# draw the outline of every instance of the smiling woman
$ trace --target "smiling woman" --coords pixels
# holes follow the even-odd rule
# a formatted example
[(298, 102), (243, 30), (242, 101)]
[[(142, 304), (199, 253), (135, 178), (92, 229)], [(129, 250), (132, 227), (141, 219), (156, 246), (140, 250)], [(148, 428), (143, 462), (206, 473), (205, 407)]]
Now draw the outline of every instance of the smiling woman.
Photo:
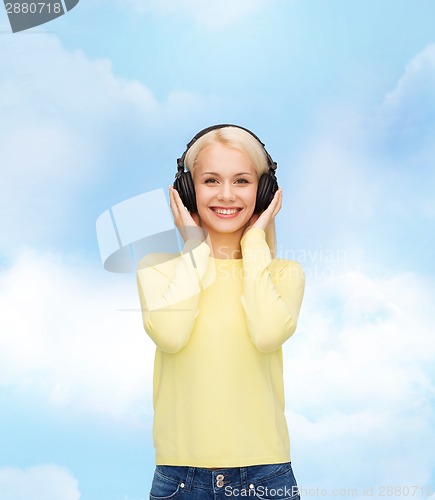
[[(254, 196), (254, 209), (250, 215), (262, 212), (271, 202), (274, 194), (278, 190), (278, 186), (275, 175), (276, 164), (267, 152), (258, 137), (246, 129), (232, 126), (217, 126), (208, 128), (196, 135), (194, 139), (189, 143), (187, 151), (178, 161), (179, 169), (174, 186), (179, 192), (183, 203), (189, 206), (190, 200), (185, 193), (185, 184), (180, 182), (184, 175), (192, 174), (193, 182), (188, 184), (194, 184), (195, 202), (189, 209), (194, 212), (198, 211), (197, 203), (199, 199), (199, 193), (208, 192), (201, 188), (203, 184), (214, 185), (214, 194), (219, 189), (225, 188), (225, 175), (240, 195), (245, 192), (245, 197), (249, 194)], [(273, 217), (265, 229), (266, 237), (272, 256), (275, 256), (276, 247), (275, 224)], [(223, 199), (230, 194), (230, 199), (220, 207), (218, 203), (215, 208), (227, 209), (232, 196), (236, 193), (227, 191), (218, 195)], [(245, 191), (236, 188), (241, 186)], [(184, 173), (184, 165), (188, 171)], [(203, 216), (207, 213), (202, 210)]]
[(274, 249), (267, 242), (266, 235), (281, 207), (282, 195), (275, 178), (275, 164), (257, 137), (241, 127), (221, 125), (207, 129), (196, 136), (178, 162), (179, 168), (174, 188), (170, 187), (170, 202), (175, 222), (185, 242), (181, 256), (145, 256), (140, 262), (137, 277), (145, 329), (156, 345), (154, 376), (154, 443), (156, 451), (156, 468), (150, 494), (150, 500), (184, 497), (194, 500), (213, 499), (217, 493), (243, 490), (245, 496), (258, 488), (282, 492), (273, 499), (298, 499), (299, 495), (290, 460), (290, 449), (284, 402), (282, 344), (295, 332), (304, 291), (304, 275), (299, 263), (272, 258)]

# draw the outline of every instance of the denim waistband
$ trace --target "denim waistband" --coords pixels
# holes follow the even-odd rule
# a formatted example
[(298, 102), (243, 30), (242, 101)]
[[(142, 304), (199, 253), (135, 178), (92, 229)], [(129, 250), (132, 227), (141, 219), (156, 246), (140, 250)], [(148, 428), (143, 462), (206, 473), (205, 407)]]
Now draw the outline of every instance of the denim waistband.
[(249, 487), (249, 483), (264, 480), (272, 476), (282, 473), (292, 467), (290, 462), (276, 464), (258, 465), (240, 467), (220, 468), (215, 470), (211, 470), (206, 468), (183, 466), (157, 465), (155, 470), (161, 475), (180, 483), (185, 491), (190, 491), (193, 485), (197, 487), (212, 488), (227, 486), (234, 488), (246, 489)]

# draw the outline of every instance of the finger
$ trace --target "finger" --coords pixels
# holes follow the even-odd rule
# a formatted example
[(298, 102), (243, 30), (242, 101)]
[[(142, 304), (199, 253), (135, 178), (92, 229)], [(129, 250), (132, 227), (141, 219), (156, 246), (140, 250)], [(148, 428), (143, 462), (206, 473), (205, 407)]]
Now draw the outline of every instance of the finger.
[(180, 230), (182, 226), (186, 225), (184, 221), (183, 220), (183, 215), (184, 209), (180, 210), (180, 207), (176, 199), (176, 191), (175, 189), (171, 189), (171, 208), (174, 215), (174, 220), (177, 227)]
[(277, 205), (279, 201), (279, 190), (277, 190), (274, 194), (274, 195), (271, 201), (267, 207), (263, 212), (261, 215), (266, 214), (266, 216), (273, 216), (274, 213)]
[(277, 198), (275, 209), (273, 215), (275, 217), (282, 207), (282, 190), (281, 188), (276, 192), (278, 193)]
[(274, 197), (270, 205), (271, 209), (271, 218), (275, 217), (277, 213), (278, 213), (282, 206), (282, 189), (280, 188), (275, 192)]
[(173, 193), (175, 202), (181, 214), (187, 210), (178, 192), (175, 188), (172, 189)]
[(178, 205), (176, 197), (177, 192), (175, 188), (172, 186), (170, 186), (169, 189), (170, 199), (174, 208), (176, 208), (178, 213)]
[[(175, 188), (171, 187), (170, 189), (170, 193), (172, 197), (172, 200), (173, 206), (178, 218), (182, 221), (185, 222), (190, 220), (190, 218), (188, 210), (183, 203), (180, 196), (178, 192)], [(186, 215), (188, 216), (186, 220)]]
[(200, 227), (199, 220), (199, 214), (195, 220), (192, 216), (198, 214), (191, 214), (185, 206), (182, 201), (178, 191), (174, 188), (171, 189), (172, 198), (174, 205), (174, 209), (177, 215), (176, 218), (176, 224), (179, 230), (183, 231), (188, 231), (189, 235), (193, 230), (192, 234), (196, 234), (194, 229)]
[(170, 207), (172, 211), (175, 220), (179, 218), (179, 211), (175, 198), (174, 193), (175, 189), (171, 186), (169, 186), (169, 191)]
[(257, 222), (256, 227), (261, 227), (264, 229), (272, 222), (275, 216), (279, 211), (281, 207), (281, 191), (277, 190), (274, 195), (271, 202), (267, 208), (261, 213), (259, 217), (257, 215), (258, 224)]

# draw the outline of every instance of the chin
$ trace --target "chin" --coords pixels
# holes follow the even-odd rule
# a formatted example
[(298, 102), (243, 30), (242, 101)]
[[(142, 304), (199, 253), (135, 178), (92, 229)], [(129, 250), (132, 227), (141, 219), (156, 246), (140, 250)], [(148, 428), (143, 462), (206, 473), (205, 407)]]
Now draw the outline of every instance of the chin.
[(239, 224), (235, 225), (231, 224), (209, 224), (205, 223), (205, 225), (206, 229), (212, 232), (226, 234), (233, 233), (238, 231), (246, 226), (246, 223), (241, 225)]

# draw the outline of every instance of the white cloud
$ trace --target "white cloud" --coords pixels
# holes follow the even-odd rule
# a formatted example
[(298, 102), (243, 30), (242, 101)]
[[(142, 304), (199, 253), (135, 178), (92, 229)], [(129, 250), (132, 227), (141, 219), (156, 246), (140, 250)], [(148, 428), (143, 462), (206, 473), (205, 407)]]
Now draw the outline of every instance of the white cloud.
[[(350, 486), (393, 481), (402, 485), (400, 473), (407, 467), (406, 480), (425, 482), (430, 476), (430, 463), (435, 458), (430, 444), (435, 438), (431, 422), (434, 417), (433, 399), (435, 395), (433, 361), (435, 354), (435, 344), (432, 340), (431, 286), (410, 273), (384, 278), (373, 278), (361, 272), (348, 272), (308, 285), (298, 330), (284, 349), (286, 396), (293, 457), (304, 481), (308, 484)], [(101, 271), (97, 272), (79, 262), (29, 251), (20, 256), (11, 268), (4, 271), (0, 278), (0, 308), (3, 312), (0, 327), (0, 384), (37, 394), (44, 401), (86, 412), (97, 412), (117, 418), (140, 419), (144, 413), (151, 415), (152, 374), (154, 346), (144, 331), (139, 311), (121, 311), (139, 307), (135, 284)]]
[[(365, 226), (378, 215), (379, 203), (384, 194), (381, 189), (383, 182), (379, 161), (370, 159), (370, 155), (361, 145), (361, 127), (355, 111), (348, 110), (325, 112), (325, 122), (309, 141), (309, 147), (305, 148), (295, 162), (297, 167), (289, 174), (287, 196), (284, 200), (286, 213), (292, 214), (292, 231), (297, 235), (303, 235), (305, 245), (311, 248), (311, 253), (317, 250), (325, 256), (327, 252), (333, 251), (336, 256), (346, 254), (350, 262), (345, 262), (341, 256), (340, 267), (351, 265), (355, 266), (361, 257), (362, 237)], [(288, 228), (284, 225), (278, 236), (288, 234)], [(307, 262), (311, 267), (314, 262)], [(322, 253), (319, 246), (323, 248)]]
[(25, 176), (34, 177), (38, 183), (37, 187), (46, 182), (74, 184), (101, 166), (102, 144), (108, 129), (113, 128), (115, 119), (125, 120), (126, 116), (137, 119), (141, 117), (143, 124), (157, 121), (159, 105), (149, 89), (138, 82), (123, 80), (114, 75), (110, 61), (102, 59), (91, 61), (79, 49), (69, 53), (61, 45), (57, 37), (49, 34), (42, 34), (32, 37), (1, 37), (3, 47), (0, 53), (1, 82), (0, 107), (3, 116), (1, 129), (2, 153), (7, 162), (2, 164), (2, 169), (17, 171), (22, 180), (19, 185), (27, 184)]
[[(421, 260), (427, 259), (427, 255), (415, 255), (419, 248), (432, 246), (432, 227), (434, 218), (435, 151), (435, 44), (431, 44), (411, 59), (395, 85), (386, 93), (378, 107), (359, 109), (352, 103), (343, 105), (329, 104), (319, 111), (318, 122), (296, 162), (296, 169), (289, 174), (288, 186), (291, 192), (287, 199), (288, 212), (294, 214), (292, 228), (295, 233), (303, 235), (305, 245), (345, 251), (355, 269), (361, 266), (362, 250), (389, 253), (392, 263), (405, 253)], [(421, 234), (415, 242), (419, 227)], [(386, 237), (388, 231), (393, 238)]]
[[(39, 33), (32, 36), (0, 37), (0, 111), (2, 118), (0, 125), (0, 226), (4, 236), (0, 240), (0, 252), (7, 253), (26, 242), (36, 245), (40, 242), (49, 242), (66, 232), (74, 220), (74, 204), (83, 191), (102, 179), (105, 173), (115, 168), (119, 171), (119, 161), (136, 148), (138, 154), (155, 140), (152, 132), (170, 129), (195, 119), (206, 109), (222, 105), (216, 97), (203, 97), (188, 91), (173, 89), (164, 101), (159, 102), (148, 87), (139, 81), (124, 79), (116, 75), (109, 60), (105, 59), (90, 60), (81, 50), (67, 51), (55, 35)], [(122, 166), (127, 171), (132, 166)]]
[[(321, 419), (313, 421), (298, 413), (289, 411), (287, 415), (289, 424), (292, 447), (292, 459), (297, 479), (302, 488), (349, 489), (356, 489), (359, 494), (355, 498), (361, 499), (368, 497), (363, 495), (364, 488), (373, 487), (375, 493), (373, 498), (381, 498), (380, 486), (411, 487), (418, 484), (421, 489), (430, 485), (434, 455), (431, 447), (435, 434), (424, 417), (395, 414), (391, 412), (369, 409), (351, 414), (333, 412)], [(343, 497), (350, 498), (350, 494)]]
[(77, 481), (66, 468), (51, 464), (20, 469), (7, 467), (0, 468), (0, 500), (79, 500), (80, 494)]
[[(203, 25), (209, 28), (218, 29), (226, 27), (265, 8), (270, 8), (281, 0), (222, 0), (218, 2), (206, 2), (202, 0), (128, 0), (128, 4), (136, 10), (140, 12), (149, 12), (161, 15), (186, 16), (191, 18), (200, 25)], [(125, 7), (125, 1), (121, 4)]]
[[(391, 484), (411, 480), (422, 484), (429, 479), (434, 456), (431, 447), (435, 437), (431, 423), (434, 417), (434, 355), (432, 302), (433, 290), (430, 283), (410, 273), (373, 278), (366, 271), (377, 257), (368, 256), (358, 268), (348, 261), (345, 272), (308, 284), (298, 332), (285, 346), (287, 406), (295, 460), (301, 470), (316, 472), (301, 474), (311, 484), (318, 482), (340, 487), (346, 477), (349, 485)], [(100, 275), (80, 262), (75, 265), (54, 255), (43, 255), (30, 251), (22, 254), (0, 277), (0, 308), (3, 312), (0, 328), (0, 383), (37, 391), (59, 404), (76, 405), (91, 411), (100, 411), (116, 415), (143, 411), (145, 397), (150, 402), (153, 347), (142, 328), (138, 314), (121, 312), (116, 309), (137, 304), (135, 285), (115, 282), (113, 275)], [(296, 182), (302, 193), (292, 201), (304, 225), (304, 206), (316, 223), (307, 226), (322, 243), (330, 237), (349, 246), (350, 233), (357, 237), (362, 224), (375, 222), (379, 215), (379, 204), (388, 205), (395, 195), (378, 189), (389, 179), (370, 159), (376, 127), (372, 131), (362, 130), (363, 124), (351, 114), (335, 123), (343, 123), (310, 147), (306, 168)], [(432, 48), (415, 65), (411, 64), (397, 88), (386, 100), (385, 109), (398, 110), (412, 93), (413, 76), (423, 74), (421, 67), (431, 64)], [(131, 101), (148, 99), (141, 85), (128, 85), (128, 95), (140, 94)], [(103, 62), (98, 66), (108, 78), (108, 86), (120, 90), (119, 81), (112, 82), (110, 66)], [(174, 93), (167, 99), (182, 107), (186, 96)], [(381, 113), (377, 124), (389, 121)], [(432, 202), (426, 209), (434, 211)]]
[(306, 318), (300, 337), (292, 348), (290, 369), (295, 370), (295, 386), (291, 392), (301, 400), (303, 410), (314, 417), (325, 408), (335, 408), (353, 412), (374, 408), (393, 410), (406, 408), (416, 410), (424, 406), (430, 396), (434, 395), (432, 360), (435, 355), (435, 343), (431, 341), (432, 321), (430, 298), (433, 294), (433, 287), (419, 280), (410, 273), (393, 277), (372, 279), (358, 272), (332, 278), (316, 284), (312, 283), (307, 291), (302, 318)]
[(81, 51), (68, 52), (61, 46), (57, 37), (47, 34), (39, 34), (34, 36), (0, 37), (0, 109), (2, 116), (0, 127), (0, 159), (1, 171), (0, 196), (2, 203), (0, 214), (0, 225), (5, 238), (1, 239), (0, 250), (7, 251), (25, 240), (33, 241), (36, 236), (42, 240), (65, 228), (65, 221), (71, 217), (70, 202), (84, 182), (92, 182), (105, 169), (107, 142), (117, 126), (116, 119), (122, 124), (128, 114), (146, 124), (156, 120), (158, 104), (148, 89), (136, 82), (123, 81), (114, 75), (109, 62), (105, 60), (90, 61)]
[(359, 272), (349, 272), (317, 283), (309, 282), (297, 333), (284, 347), (287, 411), (294, 458), (306, 486), (339, 487), (363, 487), (373, 485), (398, 485), (425, 484), (431, 479), (431, 465), (435, 458), (432, 444), (435, 440), (435, 432), (433, 428), (435, 387), (433, 320), (431, 298), (434, 294), (433, 286), (410, 273), (388, 277), (372, 278)]
[(134, 419), (145, 413), (151, 414), (152, 371), (154, 346), (143, 329), (135, 280), (129, 275), (129, 281), (89, 267), (73, 259), (65, 260), (54, 254), (41, 254), (28, 250), (20, 255), (10, 268), (0, 274), (0, 308), (2, 312), (0, 323), (0, 384), (14, 387), (20, 391), (36, 392), (44, 400), (57, 405), (76, 407), (77, 411), (96, 412), (123, 418), (128, 415)]
[(386, 96), (375, 117), (377, 123), (373, 132), (378, 135), (378, 139), (383, 147), (387, 147), (395, 162), (399, 167), (407, 165), (419, 170), (431, 168), (435, 154), (435, 145), (433, 139), (435, 131), (435, 44), (429, 44), (408, 63), (403, 74), (394, 87)]
[[(409, 118), (414, 118), (417, 114), (429, 112), (433, 114), (435, 110), (435, 103), (433, 99), (435, 92), (435, 44), (429, 44), (408, 63), (403, 74), (392, 91), (388, 92), (385, 98), (384, 106), (392, 110), (405, 107), (410, 114)], [(413, 105), (421, 103), (424, 100), (429, 107), (416, 106), (413, 110)]]

